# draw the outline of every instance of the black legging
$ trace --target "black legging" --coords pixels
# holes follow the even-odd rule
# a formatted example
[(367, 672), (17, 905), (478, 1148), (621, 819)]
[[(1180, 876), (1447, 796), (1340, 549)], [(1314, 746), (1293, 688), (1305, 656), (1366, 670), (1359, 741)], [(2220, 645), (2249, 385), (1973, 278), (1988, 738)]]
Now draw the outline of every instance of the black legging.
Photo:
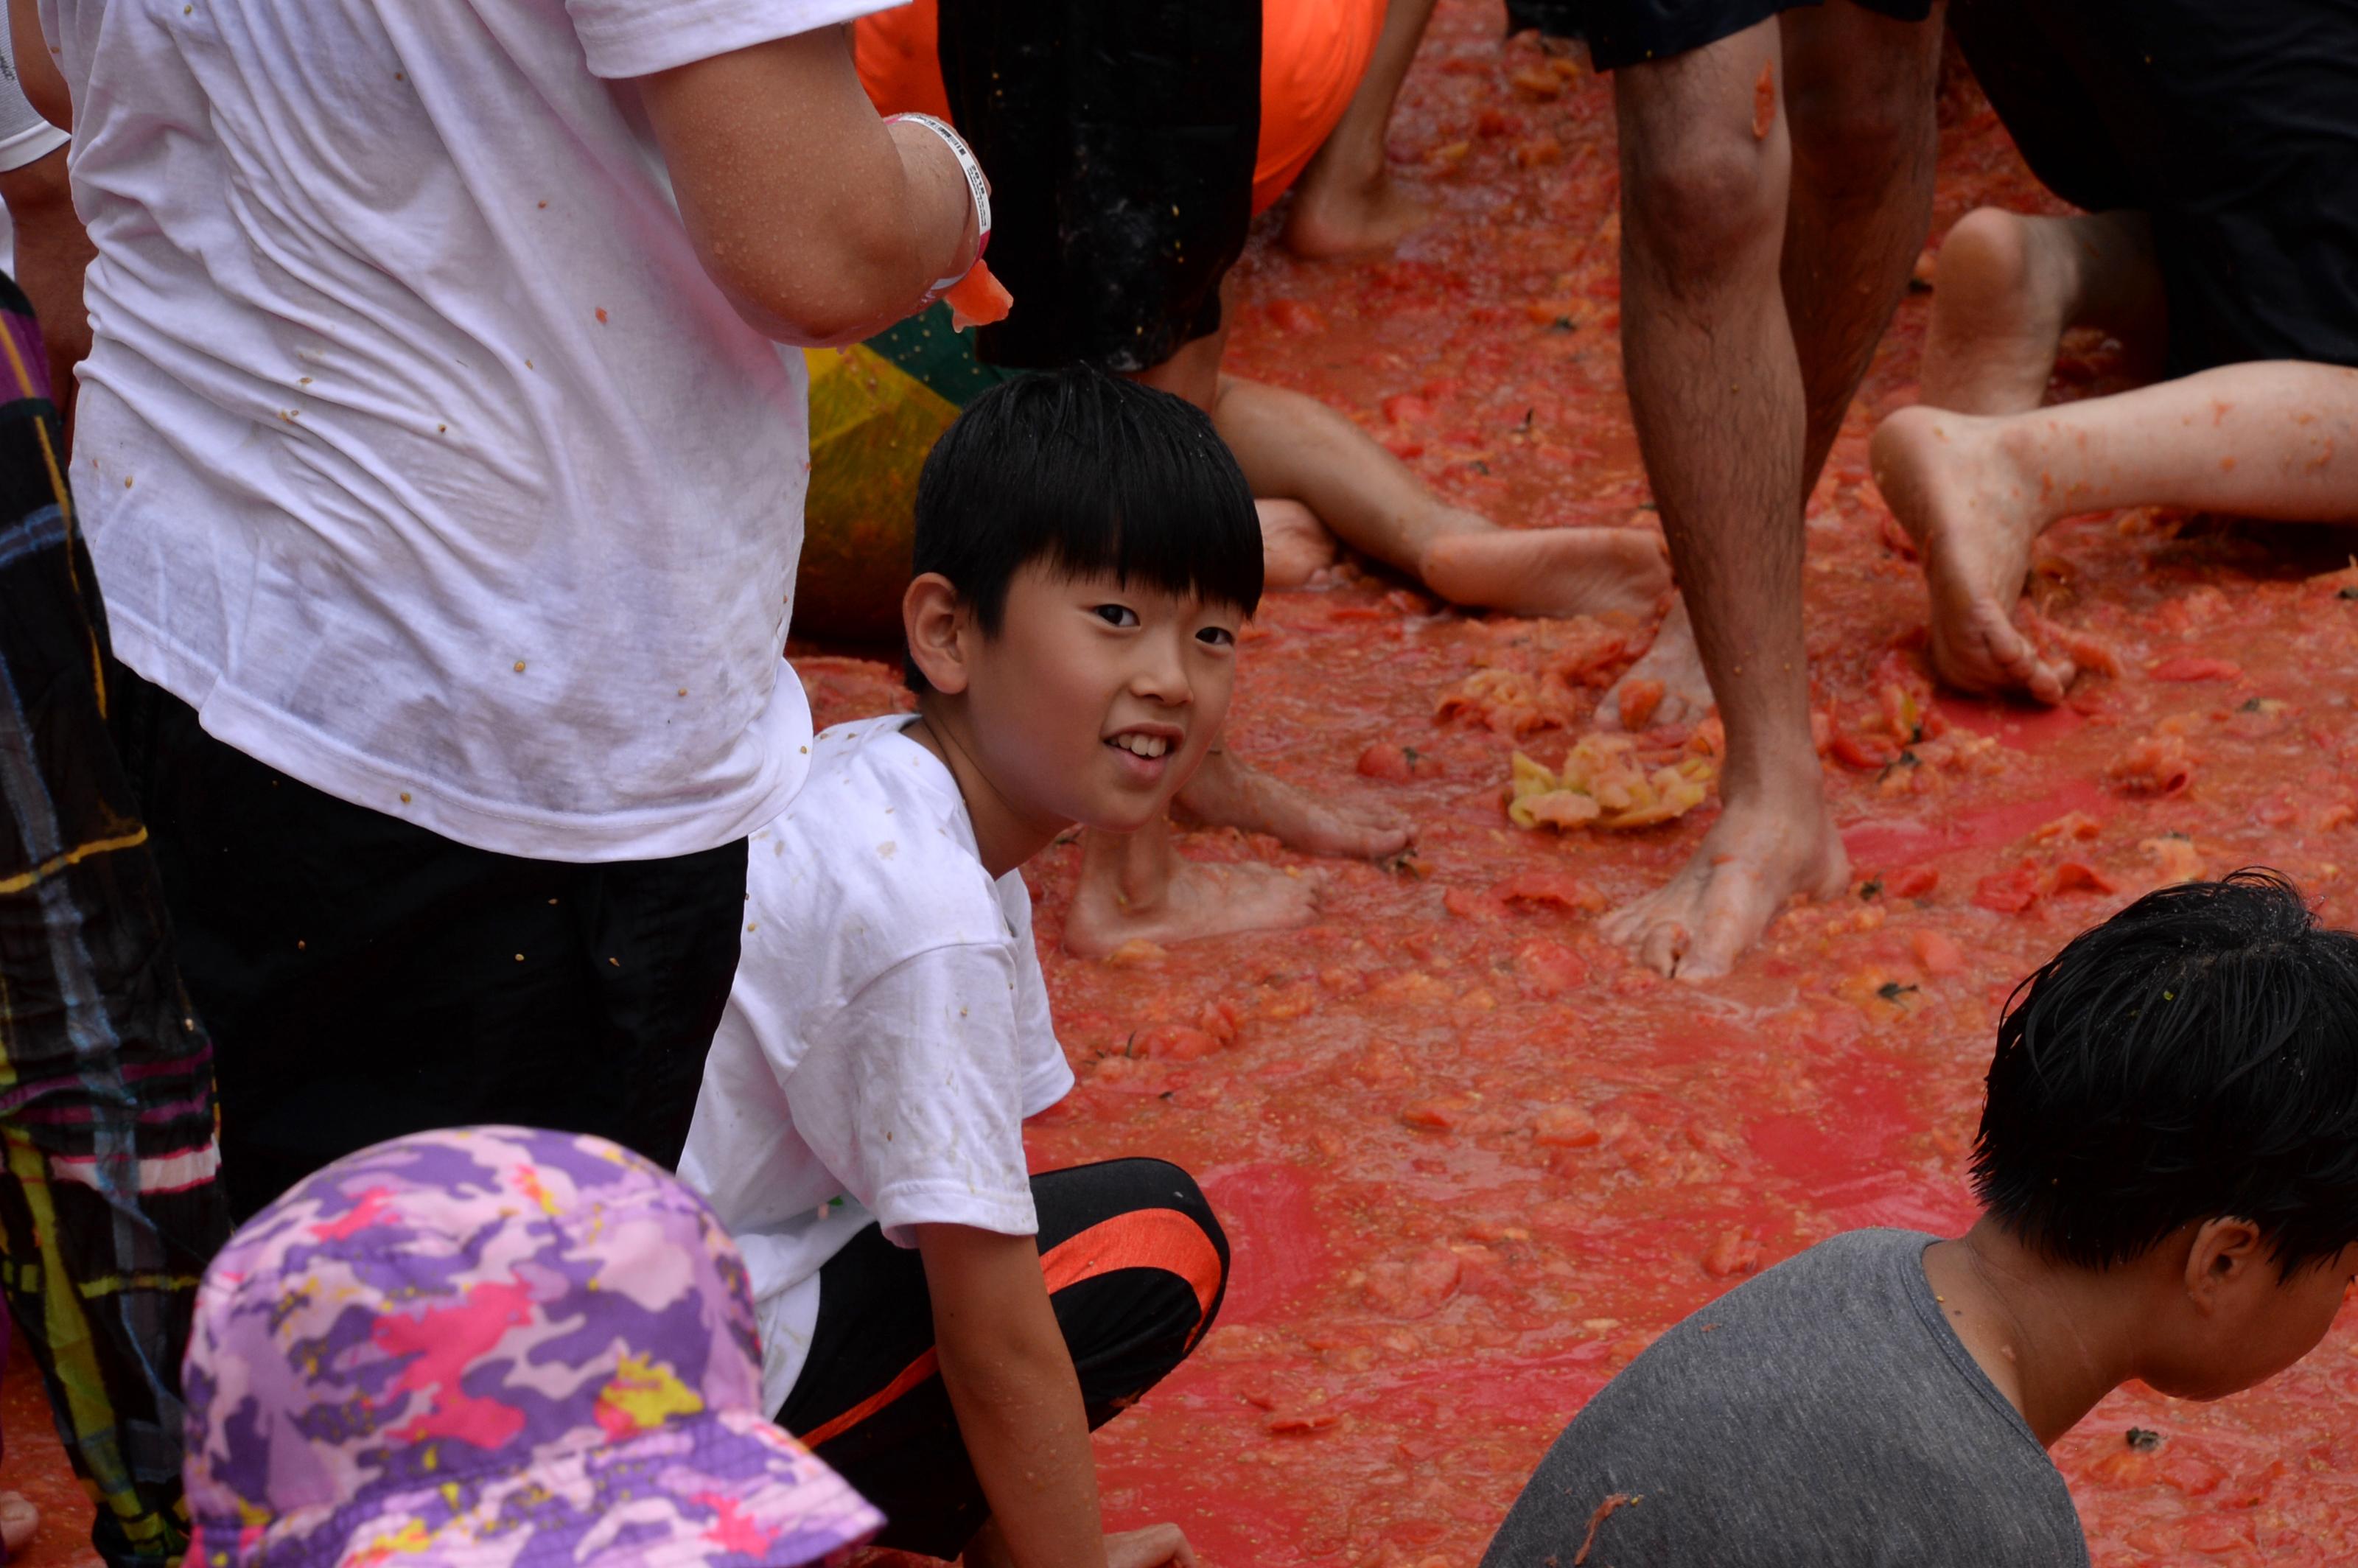
[[(810, 1357), (777, 1418), (887, 1515), (879, 1544), (941, 1558), (956, 1558), (990, 1514), (936, 1365), (932, 1307), (918, 1252), (895, 1246), (871, 1225), (824, 1267)], [(1229, 1254), (1224, 1233), (1192, 1177), (1163, 1161), (1130, 1159), (1045, 1173), (1031, 1182), (1040, 1227), (1036, 1238), (1054, 1310), (1074, 1362), (1090, 1428), (1100, 1426), (1175, 1368), (1209, 1327), (1226, 1287)]]

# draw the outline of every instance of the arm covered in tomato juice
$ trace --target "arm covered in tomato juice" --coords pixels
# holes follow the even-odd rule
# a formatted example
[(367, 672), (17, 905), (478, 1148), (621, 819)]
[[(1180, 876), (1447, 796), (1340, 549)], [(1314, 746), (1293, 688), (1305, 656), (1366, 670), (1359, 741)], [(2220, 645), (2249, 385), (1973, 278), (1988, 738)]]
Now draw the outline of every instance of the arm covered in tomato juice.
[(979, 254), (978, 216), (962, 169), (943, 140), (919, 125), (881, 121), (857, 81), (845, 28), (835, 27), (744, 49), (638, 79), (648, 116), (669, 168), (682, 217), (705, 269), (748, 323), (775, 341), (815, 347), (860, 341), (921, 308), (937, 280), (967, 272)]
[(1166, 1524), (1109, 1538), (1104, 1535), (1087, 1422), (1072, 1361), (1047, 1292), (1034, 1238), (956, 1225), (916, 1226), (917, 1244), (931, 1296), (940, 1370), (968, 1454), (992, 1513), (966, 1559), (979, 1568), (1195, 1568), (1195, 1557), (1178, 1530)]

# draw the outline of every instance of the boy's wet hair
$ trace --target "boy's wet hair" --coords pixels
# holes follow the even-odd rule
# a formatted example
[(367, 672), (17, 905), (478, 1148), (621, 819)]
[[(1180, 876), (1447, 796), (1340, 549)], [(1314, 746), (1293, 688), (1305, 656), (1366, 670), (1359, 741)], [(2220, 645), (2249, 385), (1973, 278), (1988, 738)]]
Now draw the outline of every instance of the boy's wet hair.
[[(970, 404), (934, 447), (922, 470), (915, 503), (914, 574), (937, 573), (950, 580), (987, 636), (999, 634), (1011, 579), (1033, 560), (1074, 577), (1098, 574), (1253, 612), (1262, 590), (1262, 546), (1252, 494), (1234, 458), (1203, 411), (1181, 398), (1086, 366), (1026, 375), (990, 389)], [(914, 691), (928, 690), (922, 673), (904, 656), (905, 676)]]
[(2296, 888), (2278, 872), (2247, 869), (2219, 881), (2180, 884), (2150, 893), (2077, 938), (2017, 989), (2001, 1022), (1972, 1169), (1977, 1195), (2011, 1234), (2050, 1258), (2098, 1270), (2136, 1259), (2187, 1222), (2238, 1217), (2260, 1227), (2285, 1274), (2330, 1258), (2358, 1238), (2358, 935), (2322, 927)]

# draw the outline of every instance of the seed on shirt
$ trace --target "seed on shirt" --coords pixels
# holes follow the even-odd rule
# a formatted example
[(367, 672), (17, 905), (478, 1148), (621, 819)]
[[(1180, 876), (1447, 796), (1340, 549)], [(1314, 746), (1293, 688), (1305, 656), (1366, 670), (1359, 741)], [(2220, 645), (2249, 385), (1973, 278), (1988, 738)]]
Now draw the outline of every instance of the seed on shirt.
[(599, 323), (605, 324), (608, 319), (607, 311), (600, 306), (595, 309), (595, 317)]
[(409, 792), (401, 792), (399, 795), (399, 800), (404, 804), (407, 804), (411, 802), (412, 797)]
[(534, 362), (529, 357), (525, 362), (528, 370), (534, 368)]
[(688, 694), (687, 688), (679, 688), (677, 692), (677, 697), (685, 698)]
[(525, 672), (526, 663), (523, 660), (516, 660), (513, 666), (514, 673), (521, 674)]
[(312, 378), (307, 376), (298, 378), (298, 384), (307, 385), (310, 384)]
[(447, 424), (438, 424), (438, 433), (447, 433)]
[(401, 71), (396, 71), (394, 75), (394, 80), (398, 82), (406, 81), (406, 73)]
[(302, 939), (298, 939), (297, 944), (298, 950), (303, 950), (307, 948), (307, 942)]
[(538, 201), (537, 205), (538, 209), (545, 210), (548, 205), (547, 200), (544, 200)]
[(514, 955), (514, 961), (521, 963), (525, 960), (525, 956), (519, 952)]
[(619, 967), (619, 957), (610, 957), (609, 962), (611, 967)]
[(132, 488), (134, 481), (131, 477), (126, 476), (124, 482), (125, 490)]

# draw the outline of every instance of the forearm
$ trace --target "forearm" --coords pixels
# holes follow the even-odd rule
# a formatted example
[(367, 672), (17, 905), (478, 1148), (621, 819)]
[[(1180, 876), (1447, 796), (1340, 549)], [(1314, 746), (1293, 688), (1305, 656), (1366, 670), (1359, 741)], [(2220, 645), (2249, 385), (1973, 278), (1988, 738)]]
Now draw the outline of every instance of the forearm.
[(15, 279), (34, 308), (41, 326), (51, 381), (61, 413), (70, 408), (74, 385), (73, 368), (90, 349), (90, 332), (83, 296), (84, 274), (95, 252), (69, 197), (65, 174), (66, 149), (59, 148), (23, 168), (0, 172), (0, 202), (5, 202), (15, 230)]
[(1097, 1484), (1085, 1410), (1067, 1348), (1034, 1264), (1030, 1291), (934, 1289), (937, 1351), (941, 1371), (962, 1435), (1009, 1559), (1020, 1568), (1103, 1568), (1107, 1562)]

